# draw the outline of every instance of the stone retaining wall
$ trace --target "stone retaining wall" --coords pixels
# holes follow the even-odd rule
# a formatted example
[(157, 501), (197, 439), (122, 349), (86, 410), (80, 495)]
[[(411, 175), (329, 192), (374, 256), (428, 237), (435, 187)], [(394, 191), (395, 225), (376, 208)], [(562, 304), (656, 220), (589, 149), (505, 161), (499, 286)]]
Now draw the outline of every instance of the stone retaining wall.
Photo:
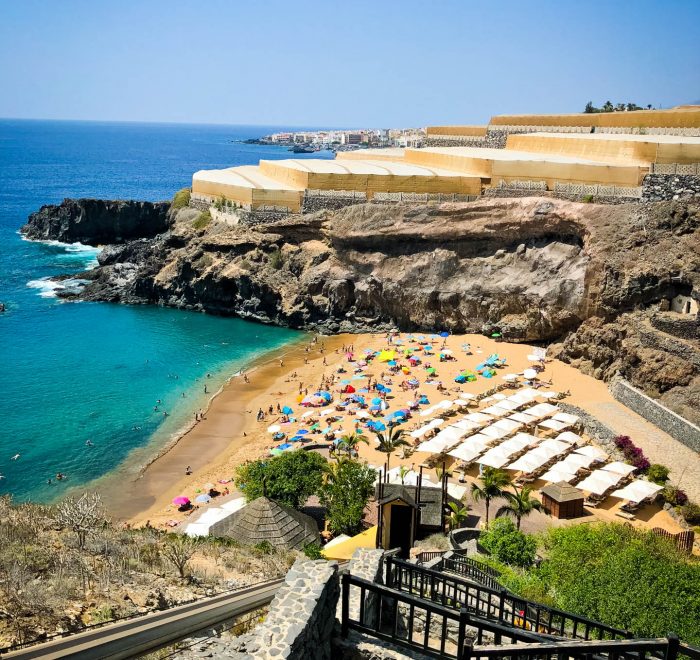
[(367, 199), (362, 199), (347, 197), (329, 197), (307, 196), (305, 194), (300, 212), (304, 214), (312, 213), (323, 210), (336, 210), (348, 206), (367, 203)]
[(644, 326), (643, 324), (639, 324), (637, 328), (642, 346), (666, 352), (689, 362), (700, 369), (700, 351), (697, 350), (686, 341), (674, 337)]
[(340, 592), (337, 562), (301, 560), (297, 560), (287, 574), (284, 585), (280, 588), (271, 604), (266, 620), (252, 632), (235, 639), (218, 655), (214, 651), (214, 657), (231, 657), (240, 660), (268, 660), (285, 658), (291, 660), (332, 660), (331, 639), (335, 622), (335, 614)]
[(692, 175), (680, 175), (648, 174), (644, 179), (643, 184), (642, 201), (659, 201), (686, 198), (694, 196), (700, 196), (700, 176)]
[(695, 339), (700, 338), (700, 318), (697, 316), (682, 316), (666, 314), (653, 314), (650, 320), (651, 326), (660, 331), (683, 339)]
[(700, 451), (700, 428), (646, 395), (621, 378), (616, 378), (608, 385), (614, 398), (688, 447), (695, 451)]
[(623, 460), (624, 456), (615, 445), (613, 439), (617, 434), (595, 417), (580, 407), (560, 401), (557, 404), (563, 412), (578, 416), (583, 427), (585, 433), (611, 455), (614, 460)]

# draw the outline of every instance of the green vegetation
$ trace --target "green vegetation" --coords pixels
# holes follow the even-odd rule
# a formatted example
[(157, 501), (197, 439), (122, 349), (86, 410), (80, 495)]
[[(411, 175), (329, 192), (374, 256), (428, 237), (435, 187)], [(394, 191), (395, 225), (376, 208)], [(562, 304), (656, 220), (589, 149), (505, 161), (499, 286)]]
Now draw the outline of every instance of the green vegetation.
[(647, 475), (648, 479), (652, 482), (659, 485), (665, 485), (669, 478), (669, 470), (666, 466), (659, 464), (653, 464), (648, 468)]
[(640, 110), (653, 108), (650, 103), (644, 108), (634, 103), (618, 103), (614, 105), (611, 101), (606, 101), (601, 108), (593, 105), (592, 101), (589, 101), (586, 105), (583, 112), (588, 114), (597, 113), (619, 112)]
[(661, 637), (672, 631), (688, 642), (700, 642), (700, 563), (682, 556), (670, 542), (651, 533), (620, 524), (600, 524), (596, 525), (580, 525), (550, 530), (543, 538), (543, 547), (546, 557), (539, 570), (548, 591), (555, 596), (557, 605), (563, 609), (599, 620), (613, 626), (629, 630), (639, 636)]
[(479, 543), (486, 551), (500, 562), (510, 565), (519, 566), (530, 566), (534, 563), (537, 547), (537, 543), (534, 537), (520, 532), (510, 518), (497, 518), (487, 530), (480, 535)]
[(337, 463), (329, 465), (325, 480), (319, 491), (319, 497), (322, 505), (328, 509), (326, 515), (329, 529), (335, 534), (343, 534), (354, 535), (362, 531), (362, 520), (364, 511), (374, 490), (375, 471), (366, 465), (343, 457)]
[(298, 508), (303, 505), (310, 496), (318, 492), (323, 482), (323, 478), (327, 468), (327, 460), (319, 454), (302, 450), (295, 450), (267, 459), (248, 462), (236, 468), (236, 485), (243, 490), (248, 502), (265, 495), (269, 498), (291, 507)]
[(681, 507), (681, 514), (686, 522), (692, 525), (700, 525), (700, 505), (690, 502)]
[(204, 229), (210, 224), (212, 219), (211, 215), (209, 211), (202, 211), (198, 216), (192, 223), (194, 228), (198, 230)]
[(219, 211), (224, 211), (227, 207), (229, 203), (225, 196), (221, 195), (222, 196), (217, 197), (216, 202), (215, 200), (214, 207)]
[(390, 425), (387, 430), (382, 432), (374, 432), (378, 441), (377, 450), (387, 455), (387, 472), (389, 468), (390, 457), (400, 446), (410, 446), (408, 442), (403, 438), (404, 431)]
[(582, 196), (581, 201), (583, 203), (592, 203), (595, 197), (591, 194), (586, 194)]
[(369, 444), (369, 440), (363, 435), (359, 433), (353, 433), (341, 437), (336, 447), (336, 452), (339, 454), (343, 452), (349, 457), (357, 453), (360, 443)]
[(324, 557), (321, 550), (321, 546), (317, 543), (309, 543), (304, 546), (303, 552), (306, 557), (313, 560), (324, 559)]
[(449, 502), (448, 505), (450, 509), (448, 520), (449, 529), (452, 530), (459, 528), (464, 521), (468, 518), (468, 506), (462, 506), (454, 502)]
[(271, 267), (276, 270), (280, 270), (284, 264), (284, 259), (282, 254), (279, 248), (275, 248), (268, 256), (268, 262)]
[(513, 493), (505, 492), (503, 494), (506, 498), (508, 503), (499, 509), (496, 515), (498, 517), (505, 515), (515, 518), (517, 523), (516, 528), (520, 530), (522, 518), (527, 516), (534, 510), (541, 510), (542, 506), (541, 502), (531, 496), (532, 489), (526, 486), (522, 487), (520, 490), (513, 484)]
[(175, 194), (171, 203), (171, 210), (178, 210), (186, 207), (189, 205), (191, 197), (191, 193), (189, 188), (184, 188), (179, 191)]
[(505, 471), (489, 467), (485, 467), (479, 479), (480, 483), (472, 483), (471, 490), (472, 497), (475, 502), (485, 501), (485, 527), (489, 528), (489, 512), (491, 500), (506, 496), (505, 488), (511, 484), (510, 476)]

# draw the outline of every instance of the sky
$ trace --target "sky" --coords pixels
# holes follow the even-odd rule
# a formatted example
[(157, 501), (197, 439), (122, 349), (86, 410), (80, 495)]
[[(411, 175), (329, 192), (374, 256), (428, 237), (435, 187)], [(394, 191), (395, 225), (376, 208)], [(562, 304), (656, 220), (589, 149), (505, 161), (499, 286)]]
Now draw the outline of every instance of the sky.
[(362, 0), (342, 2), (327, 0), (0, 0), (0, 117), (372, 128), (484, 123), (494, 114), (578, 112), (589, 100), (600, 106), (607, 100), (665, 107), (700, 100), (700, 0), (494, 0)]

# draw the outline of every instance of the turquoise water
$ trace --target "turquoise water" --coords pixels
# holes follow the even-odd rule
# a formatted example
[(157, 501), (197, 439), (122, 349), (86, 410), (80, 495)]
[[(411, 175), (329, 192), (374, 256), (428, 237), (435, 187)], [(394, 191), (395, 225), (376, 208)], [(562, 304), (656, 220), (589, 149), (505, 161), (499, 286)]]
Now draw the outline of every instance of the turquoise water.
[[(205, 383), (211, 394), (232, 373), (265, 351), (278, 348), (302, 336), (290, 330), (169, 309), (86, 303), (62, 303), (53, 294), (48, 276), (78, 271), (95, 262), (95, 248), (23, 241), (17, 233), (29, 213), (46, 203), (79, 196), (157, 200), (170, 198), (175, 191), (189, 184), (193, 170), (257, 162), (261, 158), (286, 158), (290, 154), (282, 148), (239, 144), (232, 140), (258, 136), (280, 127), (230, 127), (0, 120), (0, 299), (9, 310), (0, 316), (0, 471), (0, 494), (11, 493), (18, 499), (50, 500), (66, 490), (106, 474), (124, 461), (130, 451), (160, 438), (167, 438), (203, 404)], [(59, 484), (53, 479), (59, 471), (69, 477)]]

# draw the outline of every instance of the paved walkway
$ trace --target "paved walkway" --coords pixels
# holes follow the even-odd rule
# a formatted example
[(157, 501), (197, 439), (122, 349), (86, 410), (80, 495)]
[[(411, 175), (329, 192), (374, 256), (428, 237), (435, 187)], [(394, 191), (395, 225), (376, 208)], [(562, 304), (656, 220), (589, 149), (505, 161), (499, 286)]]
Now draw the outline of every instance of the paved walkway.
[(620, 434), (629, 435), (637, 446), (641, 447), (651, 462), (663, 464), (671, 470), (670, 483), (679, 487), (687, 493), (691, 500), (700, 502), (700, 455), (665, 433), (619, 402), (618, 401), (592, 403), (587, 406), (589, 412), (614, 431)]

